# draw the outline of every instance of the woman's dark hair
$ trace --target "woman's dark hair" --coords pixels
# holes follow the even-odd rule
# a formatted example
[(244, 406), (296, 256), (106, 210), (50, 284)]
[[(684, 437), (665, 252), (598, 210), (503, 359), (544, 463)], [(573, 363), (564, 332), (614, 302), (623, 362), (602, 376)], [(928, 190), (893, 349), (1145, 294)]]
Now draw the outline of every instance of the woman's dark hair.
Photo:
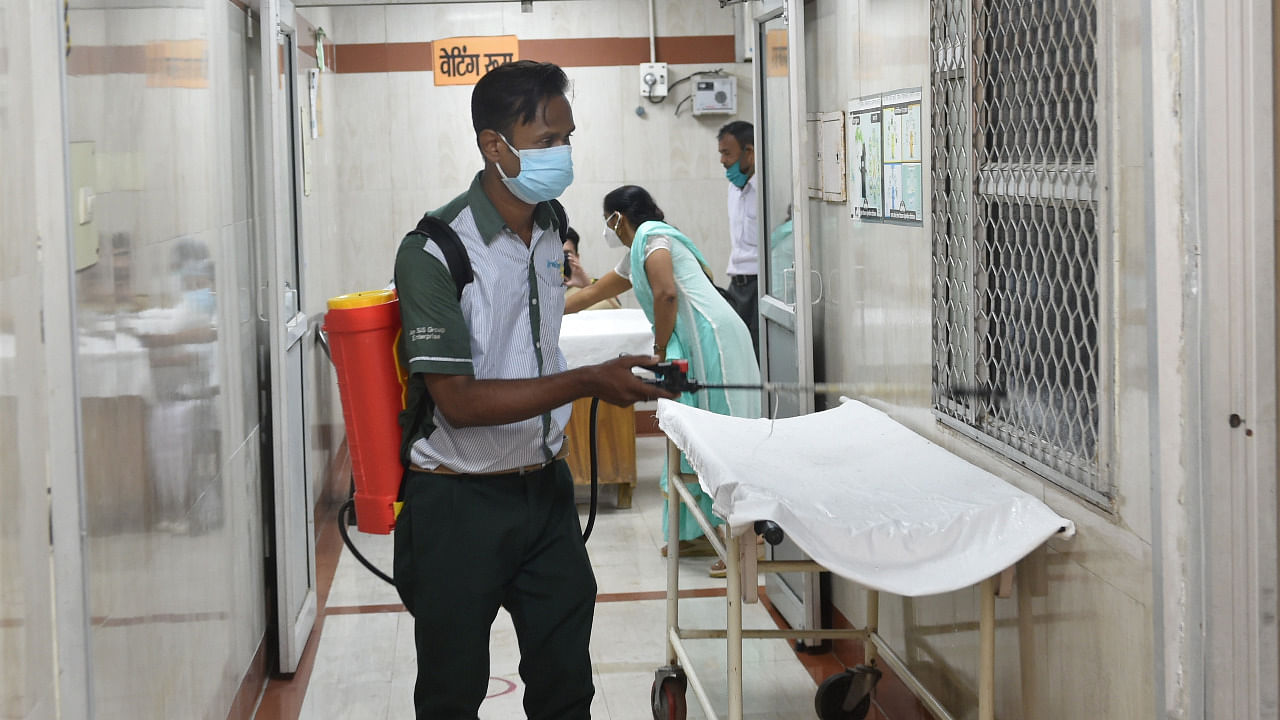
[(610, 215), (614, 212), (620, 212), (630, 222), (632, 226), (638, 228), (642, 223), (652, 220), (660, 221), (664, 220), (663, 211), (658, 207), (650, 194), (643, 187), (632, 185), (626, 185), (615, 189), (606, 195), (603, 202), (603, 209), (606, 215)]
[(563, 70), (556, 64), (522, 60), (496, 67), (483, 76), (474, 87), (471, 102), (473, 126), (477, 135), (486, 128), (497, 131), (509, 139), (512, 131), (518, 123), (528, 124), (533, 121), (539, 109), (546, 100), (565, 95), (569, 82)]

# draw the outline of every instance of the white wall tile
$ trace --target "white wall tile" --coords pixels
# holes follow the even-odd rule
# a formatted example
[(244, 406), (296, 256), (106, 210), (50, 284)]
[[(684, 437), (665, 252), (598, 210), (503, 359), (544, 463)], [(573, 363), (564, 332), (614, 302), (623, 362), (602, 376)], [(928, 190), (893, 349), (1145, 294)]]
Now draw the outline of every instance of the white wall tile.
[(394, 5), (386, 7), (388, 42), (423, 42), (452, 37), (509, 34), (509, 30), (503, 29), (503, 3), (474, 3), (451, 5)]
[(386, 10), (384, 6), (352, 6), (331, 8), (331, 19), (332, 27), (326, 29), (332, 41), (338, 44), (356, 44), (383, 43), (389, 41), (386, 18)]

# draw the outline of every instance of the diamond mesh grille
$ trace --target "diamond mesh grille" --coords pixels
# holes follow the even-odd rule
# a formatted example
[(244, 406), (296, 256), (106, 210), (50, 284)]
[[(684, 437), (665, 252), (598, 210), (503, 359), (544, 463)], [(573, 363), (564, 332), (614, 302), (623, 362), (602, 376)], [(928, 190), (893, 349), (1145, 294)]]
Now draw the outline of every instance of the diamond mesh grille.
[(1096, 159), (1098, 143), (1097, 117), (1096, 12), (1094, 0), (932, 0), (932, 156), (934, 409), (982, 440), (1092, 501), (1105, 503), (1113, 495), (1108, 480), (1099, 473), (1098, 250)]

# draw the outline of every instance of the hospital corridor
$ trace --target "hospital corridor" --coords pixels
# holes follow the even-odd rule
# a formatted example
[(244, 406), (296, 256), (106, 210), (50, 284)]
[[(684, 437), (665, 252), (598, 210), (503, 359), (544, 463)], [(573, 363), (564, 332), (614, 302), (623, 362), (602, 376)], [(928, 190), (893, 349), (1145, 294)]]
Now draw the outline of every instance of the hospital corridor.
[(1280, 720), (1280, 263), (1280, 0), (0, 0), (0, 720)]

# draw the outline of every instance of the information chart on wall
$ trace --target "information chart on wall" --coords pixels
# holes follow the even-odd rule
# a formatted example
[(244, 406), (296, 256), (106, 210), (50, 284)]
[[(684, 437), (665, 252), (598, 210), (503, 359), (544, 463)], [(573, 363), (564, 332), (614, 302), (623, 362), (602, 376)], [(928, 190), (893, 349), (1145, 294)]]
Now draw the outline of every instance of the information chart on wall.
[(848, 101), (847, 113), (848, 131), (847, 143), (848, 192), (851, 197), (851, 217), (866, 220), (877, 220), (882, 217), (883, 201), (881, 96), (873, 95)]
[(922, 224), (924, 213), (922, 179), (922, 88), (911, 88), (851, 99), (847, 104), (847, 171), (846, 175), (851, 217), (862, 221)]
[(921, 143), (922, 139), (921, 116), (921, 88), (915, 88), (884, 94), (882, 98), (884, 173), (884, 219), (920, 223), (923, 219)]

